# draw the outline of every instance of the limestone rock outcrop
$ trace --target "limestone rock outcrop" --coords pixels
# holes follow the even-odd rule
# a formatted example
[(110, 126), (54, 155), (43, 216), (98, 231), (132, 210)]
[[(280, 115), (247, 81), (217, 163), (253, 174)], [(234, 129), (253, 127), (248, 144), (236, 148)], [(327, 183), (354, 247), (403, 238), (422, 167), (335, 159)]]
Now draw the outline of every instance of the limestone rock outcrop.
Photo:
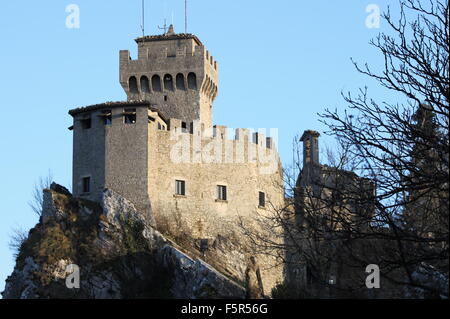
[[(198, 258), (192, 258), (179, 247), (155, 230), (128, 200), (109, 190), (105, 190), (100, 204), (74, 197), (63, 187), (53, 184), (51, 188), (44, 191), (43, 209), (40, 221), (29, 233), (28, 237), (22, 244), (18, 254), (14, 271), (8, 278), (2, 296), (7, 299), (62, 298), (100, 298), (104, 299), (131, 298), (245, 298), (246, 292), (244, 288)], [(70, 285), (72, 278), (75, 282), (78, 273), (79, 284)]]

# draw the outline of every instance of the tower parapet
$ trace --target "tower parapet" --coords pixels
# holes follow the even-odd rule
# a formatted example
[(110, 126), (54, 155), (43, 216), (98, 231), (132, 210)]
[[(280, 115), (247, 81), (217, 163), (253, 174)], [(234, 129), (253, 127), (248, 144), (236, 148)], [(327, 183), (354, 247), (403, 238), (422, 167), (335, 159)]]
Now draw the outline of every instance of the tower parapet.
[(138, 59), (134, 60), (130, 58), (129, 50), (120, 50), (120, 82), (127, 95), (128, 100), (145, 100), (155, 105), (170, 118), (177, 118), (189, 123), (198, 119), (205, 128), (212, 128), (212, 114), (213, 103), (218, 93), (218, 64), (206, 49), (200, 40), (194, 34), (175, 34), (172, 25), (168, 32), (162, 35), (146, 36), (135, 39), (138, 45)]

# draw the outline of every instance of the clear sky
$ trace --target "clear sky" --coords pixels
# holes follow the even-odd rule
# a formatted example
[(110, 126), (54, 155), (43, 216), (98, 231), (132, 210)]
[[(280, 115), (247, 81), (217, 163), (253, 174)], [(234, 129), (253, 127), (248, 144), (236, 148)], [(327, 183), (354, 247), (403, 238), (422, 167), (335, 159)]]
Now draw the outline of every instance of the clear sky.
[[(133, 40), (140, 35), (141, 0), (114, 1), (108, 0), (30, 1), (0, 1), (0, 92), (1, 98), (0, 155), (0, 292), (4, 287), (4, 281), (13, 269), (14, 261), (8, 243), (13, 228), (20, 227), (28, 230), (36, 224), (37, 218), (28, 205), (34, 185), (38, 178), (52, 172), (55, 181), (70, 188), (71, 184), (72, 144), (71, 132), (67, 129), (73, 122), (67, 111), (72, 108), (109, 101), (127, 99), (118, 81), (119, 49), (130, 49), (132, 57), (136, 57), (136, 44)], [(376, 66), (382, 62), (376, 50), (369, 46), (368, 41), (387, 27), (381, 20), (380, 28), (367, 28), (367, 5), (376, 4), (384, 11), (389, 1), (383, 0), (319, 0), (315, 1), (293, 0), (189, 0), (189, 32), (197, 35), (219, 63), (220, 73), (219, 95), (214, 106), (214, 123), (236, 128), (279, 128), (279, 147), (283, 162), (288, 164), (292, 158), (291, 147), (293, 137), (307, 129), (314, 129), (323, 133), (325, 129), (318, 121), (317, 113), (323, 111), (325, 107), (342, 109), (345, 105), (340, 95), (342, 91), (355, 91), (359, 87), (367, 84), (373, 95), (385, 98), (384, 92), (354, 70), (349, 57)], [(158, 25), (163, 25), (165, 16), (168, 23), (174, 22), (176, 32), (184, 32), (184, 0), (146, 0), (146, 34), (159, 34)], [(66, 27), (66, 7), (70, 4), (77, 4), (80, 10), (80, 28), (71, 29)], [(322, 137), (321, 145), (333, 146), (332, 137)]]

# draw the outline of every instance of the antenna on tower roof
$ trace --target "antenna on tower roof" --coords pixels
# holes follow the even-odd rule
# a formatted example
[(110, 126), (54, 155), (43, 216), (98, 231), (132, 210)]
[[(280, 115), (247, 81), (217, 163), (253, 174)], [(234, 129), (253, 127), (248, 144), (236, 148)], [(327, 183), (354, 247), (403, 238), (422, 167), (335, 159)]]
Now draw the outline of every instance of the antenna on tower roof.
[(163, 27), (160, 27), (158, 24), (158, 29), (163, 30), (164, 30), (164, 34), (168, 33), (167, 32), (168, 27), (167, 26), (167, 19), (164, 19), (164, 23)]
[(188, 27), (188, 11), (187, 0), (185, 0), (185, 33), (187, 33)]
[(163, 12), (164, 20), (164, 24), (161, 28), (158, 24), (158, 29), (163, 30), (164, 30), (164, 36), (167, 32), (168, 27), (167, 24), (167, 20), (166, 16), (167, 12), (167, 3), (168, 2), (164, 1), (164, 7)]
[(142, 0), (142, 25), (141, 23), (142, 36), (145, 36), (145, 0)]

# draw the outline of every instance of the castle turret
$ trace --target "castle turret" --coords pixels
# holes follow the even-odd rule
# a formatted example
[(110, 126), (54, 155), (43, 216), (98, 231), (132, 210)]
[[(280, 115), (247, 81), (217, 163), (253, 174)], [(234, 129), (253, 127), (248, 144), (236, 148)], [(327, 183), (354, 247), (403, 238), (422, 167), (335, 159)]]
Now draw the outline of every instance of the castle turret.
[(138, 60), (131, 60), (129, 50), (120, 51), (120, 82), (127, 95), (128, 100), (147, 100), (170, 118), (175, 118), (185, 121), (188, 125), (198, 119), (204, 128), (212, 128), (212, 112), (213, 102), (218, 92), (218, 64), (209, 53), (198, 38), (192, 34), (175, 34), (172, 24), (168, 31), (162, 35), (140, 37), (135, 40), (138, 45)]

